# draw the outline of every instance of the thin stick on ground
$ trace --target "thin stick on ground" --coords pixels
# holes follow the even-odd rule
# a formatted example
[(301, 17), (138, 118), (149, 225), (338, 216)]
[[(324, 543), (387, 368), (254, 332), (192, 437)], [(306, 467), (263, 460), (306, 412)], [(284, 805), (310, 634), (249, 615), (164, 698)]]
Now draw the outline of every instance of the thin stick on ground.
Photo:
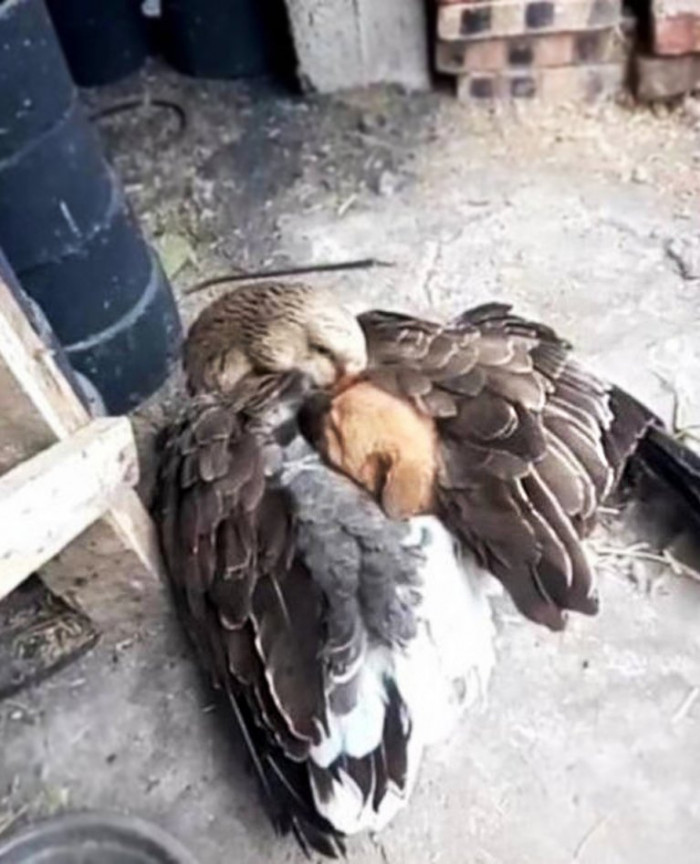
[(588, 830), (580, 840), (575, 850), (572, 858), (572, 862), (578, 862), (583, 860), (583, 855), (586, 849), (592, 840), (607, 824), (611, 818), (610, 814), (606, 814), (599, 818)]
[(381, 267), (391, 267), (396, 266), (391, 262), (386, 262), (372, 258), (340, 262), (324, 263), (269, 270), (230, 273), (205, 279), (188, 288), (184, 292), (187, 296), (219, 285), (254, 281), (260, 279), (268, 279), (325, 272), (336, 272), (350, 270), (371, 269)]
[(29, 810), (29, 804), (24, 804), (17, 810), (4, 813), (0, 813), (0, 837), (7, 833)]
[(607, 546), (595, 543), (591, 544), (591, 548), (600, 558), (613, 558), (642, 561), (659, 564), (668, 568), (677, 576), (684, 576), (698, 579), (696, 575), (691, 568), (687, 567), (677, 560), (666, 550), (658, 554), (649, 550), (648, 544), (640, 542), (623, 547)]

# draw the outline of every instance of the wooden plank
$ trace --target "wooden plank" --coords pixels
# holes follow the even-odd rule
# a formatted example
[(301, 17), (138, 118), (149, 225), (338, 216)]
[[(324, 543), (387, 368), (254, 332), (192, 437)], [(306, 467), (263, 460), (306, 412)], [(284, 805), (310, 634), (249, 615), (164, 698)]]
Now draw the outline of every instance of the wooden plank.
[(94, 522), (106, 513), (113, 504), (117, 492), (133, 485), (138, 481), (138, 458), (131, 424), (127, 418), (98, 418), (68, 438), (49, 448), (0, 477), (0, 552), (0, 599), (52, 558)]
[(0, 275), (0, 351), (7, 367), (19, 385), (27, 395), (56, 438), (66, 437), (90, 421), (89, 413), (59, 368), (51, 350), (42, 341), (31, 325), (7, 284)]
[[(66, 438), (91, 421), (90, 414), (59, 367), (53, 354), (32, 327), (6, 281), (0, 276), (0, 472), (7, 470), (57, 440)], [(96, 526), (91, 533), (101, 536), (110, 548), (124, 547), (135, 555), (142, 569), (151, 576), (162, 577), (163, 569), (155, 527), (136, 492), (130, 489), (123, 489), (105, 519), (106, 525)], [(62, 582), (71, 578), (76, 562), (69, 564), (73, 571), (62, 574), (60, 565), (52, 567), (52, 578)], [(115, 545), (107, 535), (115, 533), (118, 541)], [(129, 566), (129, 580), (134, 580), (133, 566)], [(110, 578), (119, 578), (113, 570)]]

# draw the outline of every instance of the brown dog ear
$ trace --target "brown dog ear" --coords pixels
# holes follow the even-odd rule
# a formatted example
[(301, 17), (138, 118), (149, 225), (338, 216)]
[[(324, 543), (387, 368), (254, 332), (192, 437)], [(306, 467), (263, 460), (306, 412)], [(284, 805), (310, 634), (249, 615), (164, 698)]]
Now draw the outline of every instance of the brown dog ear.
[(298, 427), (304, 438), (316, 449), (323, 451), (323, 441), (324, 421), (331, 408), (332, 402), (330, 395), (324, 392), (319, 392), (311, 395), (302, 405), (298, 415)]

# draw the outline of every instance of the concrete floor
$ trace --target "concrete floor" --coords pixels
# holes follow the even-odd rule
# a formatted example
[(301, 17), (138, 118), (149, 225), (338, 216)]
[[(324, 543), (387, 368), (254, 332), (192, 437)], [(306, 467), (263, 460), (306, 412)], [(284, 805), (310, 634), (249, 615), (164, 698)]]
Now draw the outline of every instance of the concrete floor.
[[(106, 141), (148, 229), (175, 271), (186, 257), (195, 259), (173, 278), (178, 289), (235, 264), (239, 266), (376, 257), (396, 263), (393, 268), (319, 278), (359, 308), (373, 304), (440, 316), (488, 299), (510, 300), (523, 312), (541, 317), (574, 341), (591, 364), (669, 416), (670, 398), (658, 376), (670, 378), (683, 398), (683, 425), (700, 421), (700, 281), (698, 210), (700, 138), (694, 105), (658, 115), (619, 108), (495, 119), (467, 114), (444, 96), (405, 97), (387, 92), (304, 103), (254, 88), (195, 84), (154, 72), (100, 99), (146, 90), (176, 97), (190, 112), (190, 128), (181, 140), (171, 138), (167, 119), (138, 115), (110, 127)], [(381, 837), (351, 840), (349, 854), (355, 862), (501, 864), (695, 864), (700, 842), (700, 584), (625, 556), (601, 560), (603, 611), (597, 619), (576, 620), (565, 635), (551, 635), (522, 620), (505, 604), (499, 608), (499, 664), (486, 710), (466, 720), (452, 741), (430, 754), (411, 807)], [(260, 812), (253, 785), (199, 676), (162, 590), (145, 584), (140, 607), (86, 657), (42, 685), (0, 705), (0, 818), (23, 820), (68, 807), (101, 807), (150, 817), (179, 836), (204, 864), (302, 861), (292, 841), (275, 839)], [(159, 422), (177, 391), (172, 387), (162, 400), (140, 413), (144, 428)], [(626, 528), (614, 521), (595, 540), (618, 549), (628, 539)], [(182, 299), (187, 320), (214, 292)]]

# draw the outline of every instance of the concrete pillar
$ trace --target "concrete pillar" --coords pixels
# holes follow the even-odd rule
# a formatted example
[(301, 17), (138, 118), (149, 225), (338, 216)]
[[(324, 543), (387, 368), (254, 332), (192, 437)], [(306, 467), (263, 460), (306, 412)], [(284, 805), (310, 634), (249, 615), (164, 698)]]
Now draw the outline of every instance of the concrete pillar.
[(303, 83), (312, 89), (321, 92), (332, 92), (379, 83), (399, 84), (411, 90), (428, 89), (430, 81), (426, 0), (286, 0), (299, 64), (299, 73)]

